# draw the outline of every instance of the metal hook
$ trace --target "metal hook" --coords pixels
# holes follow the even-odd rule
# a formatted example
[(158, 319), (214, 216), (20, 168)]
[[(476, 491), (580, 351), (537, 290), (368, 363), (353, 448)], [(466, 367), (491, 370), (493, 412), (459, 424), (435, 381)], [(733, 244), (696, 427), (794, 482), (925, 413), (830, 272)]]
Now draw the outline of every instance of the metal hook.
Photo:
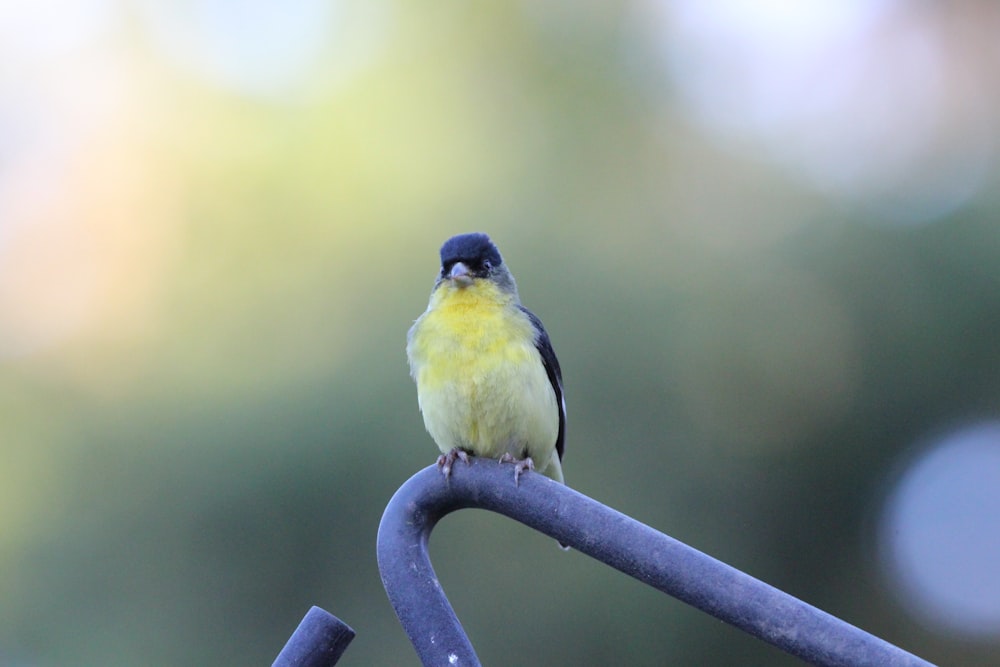
[(489, 459), (473, 458), (471, 465), (456, 465), (448, 479), (433, 465), (415, 474), (397, 491), (386, 508), (378, 532), (377, 556), (383, 584), (399, 619), (424, 665), (479, 666), (475, 652), (438, 581), (426, 551), (431, 530), (442, 517), (455, 510), (472, 507), (486, 509), (508, 516), (687, 603), (812, 664), (826, 666), (880, 665), (887, 667), (929, 667), (928, 662), (719, 561), (567, 487), (537, 474), (523, 475), (515, 486), (512, 469)]

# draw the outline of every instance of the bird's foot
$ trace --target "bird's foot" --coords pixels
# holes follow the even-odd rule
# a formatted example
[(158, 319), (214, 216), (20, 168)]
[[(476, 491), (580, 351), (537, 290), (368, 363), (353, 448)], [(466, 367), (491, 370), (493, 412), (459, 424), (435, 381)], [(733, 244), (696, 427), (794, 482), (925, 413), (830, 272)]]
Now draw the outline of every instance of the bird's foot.
[(467, 452), (459, 448), (454, 448), (446, 454), (441, 454), (437, 460), (437, 464), (445, 478), (450, 477), (452, 467), (456, 459), (460, 460), (467, 465), (471, 464), (470, 458)]
[(527, 456), (523, 459), (517, 459), (511, 454), (508, 452), (503, 454), (499, 460), (500, 463), (514, 463), (514, 471), (515, 485), (519, 485), (519, 478), (522, 473), (526, 471), (534, 471), (534, 464), (531, 457)]

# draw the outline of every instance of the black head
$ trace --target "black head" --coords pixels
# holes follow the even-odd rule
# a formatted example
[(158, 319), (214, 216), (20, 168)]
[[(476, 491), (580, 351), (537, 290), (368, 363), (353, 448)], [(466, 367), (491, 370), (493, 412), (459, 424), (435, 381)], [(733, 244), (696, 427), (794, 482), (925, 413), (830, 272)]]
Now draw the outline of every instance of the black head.
[(502, 266), (503, 260), (497, 248), (485, 233), (469, 233), (452, 237), (443, 244), (440, 251), (442, 276), (447, 275), (456, 263), (461, 262), (467, 266), (473, 276), (483, 278), (488, 277)]

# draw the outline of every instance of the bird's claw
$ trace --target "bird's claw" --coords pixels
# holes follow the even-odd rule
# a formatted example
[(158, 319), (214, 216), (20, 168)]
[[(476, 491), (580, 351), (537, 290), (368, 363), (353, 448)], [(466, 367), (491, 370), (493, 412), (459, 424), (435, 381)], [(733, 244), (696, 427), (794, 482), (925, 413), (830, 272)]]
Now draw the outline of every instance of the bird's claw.
[(519, 487), (519, 478), (524, 471), (534, 471), (534, 464), (531, 457), (527, 456), (523, 459), (517, 459), (511, 454), (508, 452), (503, 454), (499, 460), (500, 463), (514, 463), (514, 473), (515, 485)]
[(454, 448), (446, 454), (441, 454), (437, 460), (437, 464), (445, 478), (450, 477), (453, 465), (456, 459), (460, 460), (467, 465), (471, 464), (470, 458), (467, 452), (458, 448)]

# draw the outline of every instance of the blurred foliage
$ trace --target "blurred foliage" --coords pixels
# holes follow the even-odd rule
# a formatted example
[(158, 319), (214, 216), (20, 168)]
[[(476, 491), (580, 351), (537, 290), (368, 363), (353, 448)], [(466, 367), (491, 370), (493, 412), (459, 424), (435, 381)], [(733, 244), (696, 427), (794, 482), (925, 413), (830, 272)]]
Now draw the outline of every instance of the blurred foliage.
[[(524, 300), (546, 323), (564, 370), (570, 422), (564, 468), (569, 485), (823, 609), (934, 661), (988, 665), (998, 646), (939, 634), (911, 619), (892, 596), (876, 564), (873, 521), (897, 458), (928, 432), (1000, 411), (1000, 234), (996, 188), (987, 188), (943, 219), (914, 227), (883, 224), (864, 204), (818, 195), (784, 171), (711, 142), (677, 114), (651, 46), (630, 30), (627, 6), (442, 3), (431, 6), (386, 5), (381, 46), (355, 74), (337, 77), (334, 51), (288, 100), (248, 95), (207, 80), (159, 55), (137, 19), (120, 27), (110, 53), (122, 86), (108, 122), (86, 130), (60, 175), (58, 201), (9, 228), (8, 256), (39, 270), (18, 283), (31, 307), (4, 314), (0, 362), (0, 663), (31, 665), (268, 664), (312, 603), (326, 608), (359, 631), (342, 664), (400, 665), (417, 662), (382, 592), (373, 550), (380, 512), (397, 486), (438, 454), (422, 427), (403, 352), (405, 332), (425, 306), (441, 242), (453, 233), (483, 229), (495, 238), (517, 278)], [(797, 664), (789, 657), (523, 528), (482, 512), (452, 516), (436, 530), (431, 551), (443, 583), (485, 664)], [(64, 309), (79, 306), (65, 335), (30, 337)], [(17, 161), (0, 162), (0, 178), (14, 179)]]

